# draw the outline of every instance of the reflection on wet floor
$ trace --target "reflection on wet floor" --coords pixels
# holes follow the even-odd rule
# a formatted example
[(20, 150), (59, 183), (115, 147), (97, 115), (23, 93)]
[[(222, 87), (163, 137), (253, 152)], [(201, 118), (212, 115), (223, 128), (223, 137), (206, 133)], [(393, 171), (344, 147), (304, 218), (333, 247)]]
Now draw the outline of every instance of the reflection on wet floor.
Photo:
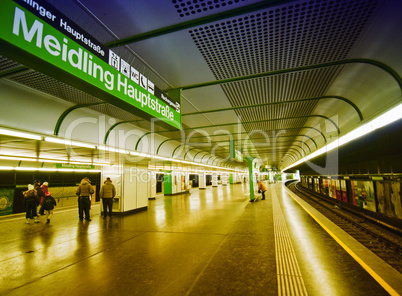
[[(219, 244), (230, 229), (233, 223), (243, 212), (248, 199), (243, 193), (249, 189), (244, 185), (236, 186), (236, 194), (232, 185), (204, 190), (193, 189), (196, 193), (173, 196), (158, 196), (156, 200), (150, 200), (148, 210), (125, 216), (116, 215), (112, 218), (102, 219), (99, 215), (99, 205), (93, 205), (91, 211), (92, 221), (78, 221), (78, 209), (57, 209), (49, 225), (44, 217), (40, 217), (41, 223), (26, 225), (23, 215), (1, 219), (2, 228), (1, 232), (2, 238), (1, 248), (3, 273), (8, 275), (1, 280), (1, 292), (19, 293), (23, 291), (31, 291), (30, 286), (40, 286), (42, 281), (59, 277), (61, 270), (74, 268), (81, 264), (89, 274), (95, 269), (104, 269), (107, 262), (119, 270), (114, 276), (122, 278), (130, 277), (124, 270), (130, 270), (133, 265), (147, 274), (146, 267), (153, 266), (163, 273), (164, 261), (171, 269), (179, 260), (182, 270), (188, 263), (203, 262), (200, 258), (208, 259), (212, 251), (208, 241), (212, 239), (215, 244)], [(192, 248), (190, 261), (183, 248), (187, 245)], [(98, 257), (111, 258), (115, 260), (96, 263)], [(196, 252), (203, 244), (210, 251)], [(74, 291), (73, 287), (62, 284), (60, 288)], [(76, 275), (77, 282), (82, 280)], [(79, 274), (83, 275), (83, 271), (79, 269)], [(183, 245), (179, 249), (176, 244)], [(138, 263), (143, 262), (144, 266)]]
[[(160, 196), (148, 202), (148, 209), (133, 214), (103, 219), (99, 214), (99, 205), (93, 205), (91, 211), (92, 221), (79, 221), (77, 208), (56, 210), (50, 224), (46, 224), (46, 217), (40, 217), (41, 223), (25, 224), (24, 214), (0, 218), (0, 234), (2, 238), (0, 245), (0, 295), (41, 295), (45, 294), (70, 295), (278, 295), (280, 270), (278, 271), (275, 222), (275, 215), (282, 211), (284, 220), (281, 227), (287, 227), (294, 246), (294, 255), (300, 263), (300, 270), (310, 295), (322, 295), (329, 291), (335, 295), (386, 295), (385, 291), (319, 226), (282, 189), (283, 184), (269, 185), (267, 200), (254, 203), (249, 202), (248, 188), (246, 184), (242, 184), (214, 187), (208, 187), (204, 190), (192, 189), (191, 193), (172, 196)], [(329, 282), (323, 283), (323, 277)]]

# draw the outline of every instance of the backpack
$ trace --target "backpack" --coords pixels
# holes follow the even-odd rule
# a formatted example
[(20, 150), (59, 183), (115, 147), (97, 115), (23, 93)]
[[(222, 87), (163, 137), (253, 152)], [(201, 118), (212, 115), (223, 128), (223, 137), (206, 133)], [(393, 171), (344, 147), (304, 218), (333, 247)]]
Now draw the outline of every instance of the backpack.
[(44, 202), (43, 206), (45, 210), (53, 210), (54, 206), (53, 199), (50, 197), (46, 197), (44, 201)]

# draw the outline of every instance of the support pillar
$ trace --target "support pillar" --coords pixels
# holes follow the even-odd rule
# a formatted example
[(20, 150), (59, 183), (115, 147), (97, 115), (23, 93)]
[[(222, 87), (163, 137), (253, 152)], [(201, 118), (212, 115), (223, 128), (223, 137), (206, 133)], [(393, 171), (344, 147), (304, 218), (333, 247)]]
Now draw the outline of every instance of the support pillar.
[(228, 174), (226, 173), (222, 173), (221, 177), (222, 179), (222, 185), (225, 186), (228, 184)]
[(199, 172), (199, 189), (206, 189), (206, 174), (205, 172), (201, 172), (200, 174)]
[(274, 183), (274, 174), (271, 170), (268, 175), (269, 177), (269, 183)]
[(213, 172), (212, 175), (212, 185), (213, 187), (217, 187), (218, 185), (218, 174), (217, 172)]
[(148, 190), (149, 194), (148, 199), (155, 199), (156, 197), (156, 172), (154, 171), (150, 171), (149, 174), (149, 183), (148, 181), (149, 188)]
[(254, 181), (253, 170), (253, 162), (255, 158), (253, 157), (245, 157), (249, 165), (249, 185), (250, 197), (250, 201), (254, 201), (254, 184), (253, 179)]

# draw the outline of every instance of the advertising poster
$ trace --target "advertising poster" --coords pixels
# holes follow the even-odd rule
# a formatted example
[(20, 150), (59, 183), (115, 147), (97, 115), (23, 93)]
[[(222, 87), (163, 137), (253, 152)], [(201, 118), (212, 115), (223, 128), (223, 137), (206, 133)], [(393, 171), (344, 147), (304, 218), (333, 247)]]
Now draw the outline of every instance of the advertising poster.
[(315, 181), (314, 188), (317, 193), (320, 193), (319, 179), (317, 178), (315, 178), (314, 181)]
[(340, 180), (336, 180), (335, 185), (336, 183), (336, 199), (341, 200), (342, 200), (342, 198), (341, 185)]
[(181, 176), (181, 190), (184, 191), (185, 189), (185, 176)]
[(401, 182), (395, 181), (397, 182), (390, 182), (376, 181), (376, 191), (378, 203), (378, 211), (384, 214), (389, 217), (393, 218), (402, 219), (402, 213)]
[(355, 205), (356, 207), (357, 203), (357, 202), (355, 194), (355, 181), (351, 181), (352, 197), (352, 201), (353, 205)]
[(322, 179), (322, 193), (328, 196), (332, 196), (330, 195), (329, 184), (329, 180), (327, 179)]
[(337, 198), (336, 191), (336, 184), (335, 180), (331, 180), (331, 190), (332, 194), (331, 197), (336, 199)]
[(347, 203), (348, 201), (347, 192), (346, 181), (344, 180), (339, 181), (341, 182), (341, 195), (342, 201)]
[(13, 210), (12, 206), (13, 204), (14, 189), (0, 189), (0, 216), (8, 215), (12, 214)]
[(374, 191), (374, 186), (372, 181), (352, 181), (353, 183), (353, 191), (354, 197), (356, 200), (357, 206), (358, 206), (371, 211), (376, 212), (376, 205)]

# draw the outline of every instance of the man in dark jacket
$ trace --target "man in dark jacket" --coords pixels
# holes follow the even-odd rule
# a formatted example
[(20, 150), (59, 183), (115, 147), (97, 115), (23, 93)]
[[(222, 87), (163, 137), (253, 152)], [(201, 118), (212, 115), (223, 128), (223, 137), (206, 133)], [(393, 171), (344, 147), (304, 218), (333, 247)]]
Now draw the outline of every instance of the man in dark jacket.
[(113, 198), (115, 197), (116, 193), (115, 187), (112, 183), (111, 178), (107, 177), (102, 186), (99, 193), (100, 198), (102, 198), (103, 204), (104, 220), (107, 216), (107, 211), (109, 207), (109, 216), (112, 217)]
[(82, 221), (84, 217), (84, 211), (85, 213), (85, 218), (87, 221), (91, 221), (89, 213), (90, 205), (90, 200), (91, 196), (94, 192), (94, 191), (87, 176), (86, 177), (82, 179), (80, 184), (77, 189), (76, 193), (78, 197), (79, 201), (79, 219)]

